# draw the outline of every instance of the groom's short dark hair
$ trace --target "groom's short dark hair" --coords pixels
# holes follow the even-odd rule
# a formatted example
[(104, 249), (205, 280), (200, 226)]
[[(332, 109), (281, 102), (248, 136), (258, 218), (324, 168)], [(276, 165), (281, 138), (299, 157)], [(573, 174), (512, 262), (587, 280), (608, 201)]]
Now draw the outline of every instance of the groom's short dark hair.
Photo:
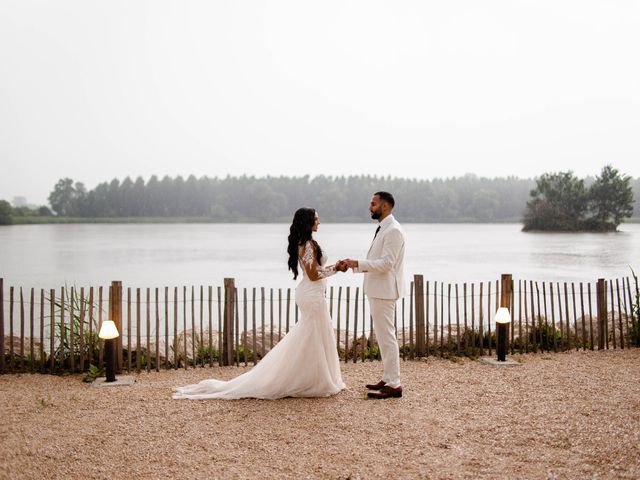
[(390, 192), (380, 191), (373, 194), (379, 196), (382, 200), (386, 202), (393, 208), (395, 205), (395, 201), (393, 196)]

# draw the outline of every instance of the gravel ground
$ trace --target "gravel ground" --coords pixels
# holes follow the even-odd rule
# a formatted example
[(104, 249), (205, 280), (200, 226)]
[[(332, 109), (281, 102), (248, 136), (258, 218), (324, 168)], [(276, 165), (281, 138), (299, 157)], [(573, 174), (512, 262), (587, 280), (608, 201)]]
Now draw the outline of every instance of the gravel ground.
[(343, 376), (349, 388), (335, 397), (318, 399), (172, 401), (172, 388), (212, 377), (229, 379), (246, 370), (238, 367), (212, 368), (138, 374), (132, 387), (96, 388), (81, 382), (81, 376), (0, 375), (0, 478), (426, 478), (640, 478), (640, 350), (535, 354), (510, 357), (523, 363), (517, 367), (494, 367), (469, 359), (409, 361), (402, 363), (404, 397), (382, 401), (366, 399), (364, 383), (379, 380), (382, 366), (379, 362), (342, 365)]

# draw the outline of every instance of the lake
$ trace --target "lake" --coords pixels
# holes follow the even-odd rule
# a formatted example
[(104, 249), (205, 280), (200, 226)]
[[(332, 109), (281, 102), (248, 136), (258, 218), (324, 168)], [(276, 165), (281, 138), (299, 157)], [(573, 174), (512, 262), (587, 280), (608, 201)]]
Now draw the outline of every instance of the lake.
[[(296, 283), (287, 270), (286, 243), (289, 224), (71, 224), (67, 225), (19, 225), (0, 228), (0, 277), (4, 278), (5, 286), (49, 288), (109, 285), (112, 280), (121, 280), (124, 287), (155, 287), (193, 285), (222, 285), (224, 277), (234, 277), (238, 287), (294, 287)], [(501, 273), (512, 273), (515, 279), (551, 281), (595, 281), (598, 277), (612, 278), (630, 275), (629, 265), (640, 270), (640, 224), (622, 224), (620, 232), (602, 234), (580, 233), (522, 233), (520, 224), (404, 224), (406, 235), (406, 271), (408, 278), (418, 273), (438, 282), (478, 282), (498, 279)], [(376, 227), (375, 222), (359, 224), (321, 224), (316, 237), (331, 259), (347, 257), (358, 258), (365, 256)], [(361, 286), (362, 276), (349, 272), (329, 278), (329, 285)]]

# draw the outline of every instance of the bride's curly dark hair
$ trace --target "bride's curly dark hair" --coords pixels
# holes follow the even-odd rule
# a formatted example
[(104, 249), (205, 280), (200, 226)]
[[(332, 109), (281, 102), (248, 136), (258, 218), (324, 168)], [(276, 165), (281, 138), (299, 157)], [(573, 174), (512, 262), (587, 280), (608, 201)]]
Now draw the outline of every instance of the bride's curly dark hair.
[(321, 247), (318, 244), (312, 237), (312, 229), (315, 222), (315, 218), (316, 210), (312, 208), (300, 208), (295, 212), (290, 229), (290, 233), (288, 237), (288, 246), (287, 251), (289, 255), (288, 264), (289, 269), (294, 273), (294, 281), (298, 277), (298, 263), (299, 247), (303, 245), (310, 240), (312, 241), (316, 255), (317, 262), (320, 263), (322, 255)]

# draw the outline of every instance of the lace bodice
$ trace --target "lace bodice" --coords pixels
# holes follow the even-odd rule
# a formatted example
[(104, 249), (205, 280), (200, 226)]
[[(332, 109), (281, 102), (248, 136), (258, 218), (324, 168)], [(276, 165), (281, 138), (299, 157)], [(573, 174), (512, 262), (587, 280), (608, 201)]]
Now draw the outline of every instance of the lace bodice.
[(311, 241), (307, 241), (304, 245), (299, 247), (299, 262), (305, 273), (305, 277), (313, 281), (315, 281), (323, 279), (333, 275), (337, 272), (334, 264), (326, 267), (324, 266), (327, 259), (323, 253), (320, 264), (317, 261), (315, 249), (313, 244)]

